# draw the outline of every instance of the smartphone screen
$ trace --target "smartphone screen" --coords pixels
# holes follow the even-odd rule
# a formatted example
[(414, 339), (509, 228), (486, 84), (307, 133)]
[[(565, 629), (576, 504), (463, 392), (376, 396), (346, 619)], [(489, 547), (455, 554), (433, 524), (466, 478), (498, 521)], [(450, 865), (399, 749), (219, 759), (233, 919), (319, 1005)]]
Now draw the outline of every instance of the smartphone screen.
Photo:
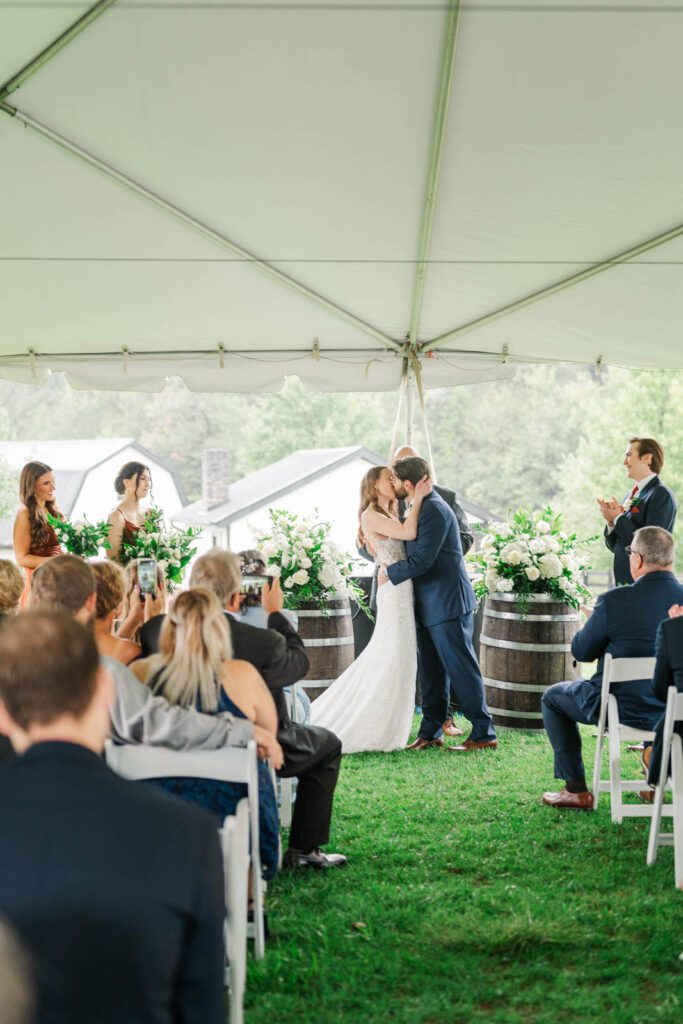
[(242, 607), (258, 607), (261, 603), (261, 594), (263, 589), (269, 582), (269, 577), (263, 576), (251, 576), (243, 578), (240, 592), (243, 598)]
[(155, 559), (146, 558), (139, 560), (137, 570), (138, 582), (141, 595), (149, 594), (156, 598), (157, 580), (157, 564)]

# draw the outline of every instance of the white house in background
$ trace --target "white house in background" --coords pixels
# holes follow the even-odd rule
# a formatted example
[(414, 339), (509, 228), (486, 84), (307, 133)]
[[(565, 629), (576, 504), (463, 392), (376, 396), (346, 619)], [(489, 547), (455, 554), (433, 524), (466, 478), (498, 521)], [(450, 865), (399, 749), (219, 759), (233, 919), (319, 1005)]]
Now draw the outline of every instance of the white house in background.
[[(150, 467), (153, 483), (153, 501), (171, 518), (183, 507), (187, 499), (179, 477), (172, 468), (131, 438), (110, 438), (112, 439), (4, 441), (0, 443), (0, 460), (16, 474), (17, 486), (21, 469), (26, 462), (36, 460), (51, 466), (55, 473), (57, 500), (62, 511), (72, 519), (86, 517), (92, 522), (106, 518), (119, 499), (114, 491), (114, 481), (121, 467), (128, 461), (140, 461)], [(12, 520), (0, 520), (0, 553), (5, 557), (12, 548)]]
[[(254, 546), (257, 537), (269, 529), (268, 508), (285, 509), (302, 517), (317, 509), (320, 519), (332, 523), (332, 539), (342, 549), (355, 555), (360, 481), (370, 467), (387, 464), (384, 457), (362, 446), (300, 450), (236, 482), (229, 484), (229, 452), (222, 450), (205, 451), (203, 463), (203, 498), (182, 509), (173, 519), (179, 524), (199, 526), (204, 530), (198, 544), (199, 553), (217, 545), (237, 551)], [(488, 518), (487, 510), (463, 501), (466, 513), (474, 521)]]

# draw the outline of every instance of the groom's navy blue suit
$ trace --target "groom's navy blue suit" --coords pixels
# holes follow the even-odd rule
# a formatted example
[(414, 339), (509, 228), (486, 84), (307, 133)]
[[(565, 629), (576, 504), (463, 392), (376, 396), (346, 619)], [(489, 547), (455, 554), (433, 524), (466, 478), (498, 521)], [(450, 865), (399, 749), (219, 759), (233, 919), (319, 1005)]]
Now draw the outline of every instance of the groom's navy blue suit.
[(482, 741), (495, 738), (495, 730), (486, 705), (482, 678), (472, 643), (473, 622), (476, 600), (465, 566), (459, 528), (455, 513), (433, 490), (423, 501), (419, 516), (417, 539), (406, 544), (407, 559), (388, 566), (386, 571), (391, 583), (397, 585), (409, 579), (413, 579), (419, 652), (422, 673), (423, 715), (419, 736), (425, 740), (439, 737), (448, 712), (449, 678), (453, 683), (462, 712), (472, 725), (471, 740)]

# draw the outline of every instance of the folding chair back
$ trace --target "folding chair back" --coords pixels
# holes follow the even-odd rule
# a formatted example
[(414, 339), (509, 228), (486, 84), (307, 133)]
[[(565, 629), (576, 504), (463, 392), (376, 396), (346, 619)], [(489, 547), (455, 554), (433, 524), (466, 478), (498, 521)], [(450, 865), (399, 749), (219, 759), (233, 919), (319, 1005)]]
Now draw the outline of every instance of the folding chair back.
[[(609, 792), (611, 799), (611, 817), (613, 822), (620, 823), (624, 816), (651, 816), (652, 806), (623, 804), (622, 793), (642, 790), (644, 786), (643, 780), (622, 780), (621, 775), (621, 742), (637, 742), (654, 739), (653, 731), (637, 729), (620, 723), (617, 698), (611, 687), (621, 683), (653, 678), (655, 658), (625, 658), (615, 659), (608, 653), (604, 660), (600, 708), (593, 777), (594, 809), (598, 807), (600, 792)], [(609, 754), (610, 776), (608, 780), (601, 780), (602, 754), (606, 730), (609, 736)]]
[(265, 953), (264, 908), (264, 886), (261, 869), (259, 838), (259, 813), (258, 766), (256, 744), (252, 739), (246, 747), (225, 747), (215, 750), (199, 750), (177, 751), (166, 748), (141, 744), (106, 745), (105, 753), (108, 766), (125, 778), (136, 780), (170, 777), (204, 778), (246, 784), (249, 809), (254, 900), (254, 938), (256, 959), (262, 959)]
[[(664, 726), (662, 740), (662, 757), (659, 780), (656, 790), (648, 844), (647, 863), (651, 867), (655, 862), (659, 845), (674, 845), (675, 886), (683, 890), (683, 742), (680, 735), (674, 731), (675, 725), (683, 722), (683, 693), (678, 693), (675, 687), (671, 686), (668, 691)], [(670, 784), (672, 792), (672, 801), (671, 814), (673, 818), (673, 831), (669, 833), (661, 832), (661, 818), (666, 811), (663, 806), (664, 792)], [(672, 769), (669, 776), (669, 763)]]
[(220, 834), (223, 853), (225, 881), (226, 923), (225, 927), (227, 956), (226, 983), (230, 990), (230, 1024), (243, 1024), (243, 1005), (246, 980), (247, 924), (249, 857), (249, 802), (245, 799), (239, 802), (235, 815), (226, 818)]

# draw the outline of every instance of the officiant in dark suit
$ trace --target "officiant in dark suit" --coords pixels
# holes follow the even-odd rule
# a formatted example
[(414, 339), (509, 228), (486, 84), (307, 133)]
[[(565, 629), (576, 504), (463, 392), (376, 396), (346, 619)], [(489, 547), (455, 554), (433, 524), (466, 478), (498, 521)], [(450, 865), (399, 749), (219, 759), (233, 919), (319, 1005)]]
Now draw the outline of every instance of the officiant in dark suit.
[(632, 490), (620, 504), (614, 496), (610, 500), (598, 499), (599, 510), (606, 523), (604, 534), (606, 546), (614, 553), (614, 577), (617, 585), (631, 584), (633, 580), (630, 570), (627, 549), (631, 545), (635, 532), (645, 526), (657, 526), (673, 533), (677, 509), (674, 497), (670, 489), (661, 482), (659, 475), (664, 463), (663, 447), (655, 439), (632, 437), (629, 442), (623, 461), (628, 476), (633, 482)]

